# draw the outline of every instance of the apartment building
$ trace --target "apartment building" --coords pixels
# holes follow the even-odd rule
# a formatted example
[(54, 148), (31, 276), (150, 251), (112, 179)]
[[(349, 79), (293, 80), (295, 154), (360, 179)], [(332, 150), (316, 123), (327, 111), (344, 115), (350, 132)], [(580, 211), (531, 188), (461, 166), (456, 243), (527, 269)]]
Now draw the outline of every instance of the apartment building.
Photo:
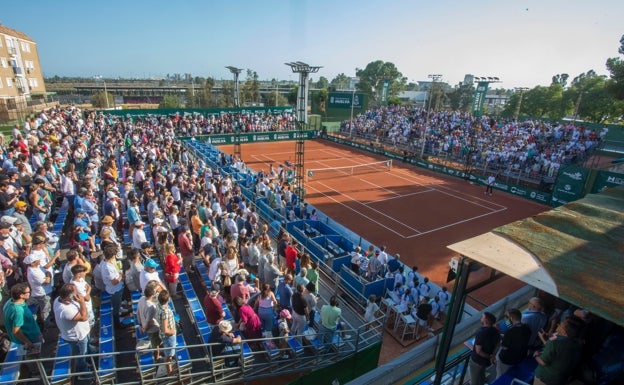
[(46, 93), (42, 70), (37, 50), (36, 42), (26, 34), (0, 24), (0, 103), (10, 105), (21, 104), (28, 100), (34, 95), (43, 95)]

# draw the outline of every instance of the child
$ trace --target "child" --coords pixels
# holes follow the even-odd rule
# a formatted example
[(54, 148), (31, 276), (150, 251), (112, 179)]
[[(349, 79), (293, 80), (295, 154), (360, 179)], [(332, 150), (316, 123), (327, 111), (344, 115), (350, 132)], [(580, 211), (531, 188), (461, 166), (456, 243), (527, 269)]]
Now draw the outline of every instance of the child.
[(71, 270), (73, 276), (69, 283), (73, 284), (76, 288), (76, 293), (83, 297), (84, 297), (87, 310), (89, 324), (92, 328), (94, 326), (95, 320), (91, 298), (91, 286), (86, 282), (85, 277), (88, 269), (85, 265), (81, 265), (77, 264), (72, 267)]
[(166, 290), (162, 290), (158, 295), (157, 318), (160, 325), (160, 337), (163, 342), (164, 354), (167, 364), (167, 374), (170, 375), (173, 373), (173, 367), (172, 363), (176, 355), (176, 336), (177, 332), (173, 312), (168, 304), (170, 298), (169, 294)]
[[(279, 314), (278, 325), (278, 330), (280, 338), (278, 344), (280, 349), (285, 349), (289, 347), (288, 342), (287, 344), (286, 338), (290, 332), (288, 321), (292, 318), (290, 312), (286, 309), (282, 309)], [(289, 358), (289, 354), (284, 351), (280, 358)]]

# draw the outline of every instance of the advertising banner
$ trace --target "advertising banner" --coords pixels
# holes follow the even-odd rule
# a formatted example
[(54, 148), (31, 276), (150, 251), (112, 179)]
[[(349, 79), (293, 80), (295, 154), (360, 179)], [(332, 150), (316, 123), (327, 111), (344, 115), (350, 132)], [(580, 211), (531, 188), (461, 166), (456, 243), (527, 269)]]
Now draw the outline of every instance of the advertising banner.
[(348, 109), (352, 108), (352, 97), (353, 99), (353, 109), (361, 109), (363, 108), (362, 104), (364, 99), (363, 94), (359, 93), (347, 92), (329, 92), (328, 99), (328, 108), (343, 108)]
[(479, 118), (482, 114), (483, 105), (485, 101), (488, 88), (489, 84), (488, 82), (478, 82), (474, 95), (473, 99), (472, 110), (472, 115)]
[(562, 205), (576, 200), (582, 198), (585, 184), (588, 174), (588, 170), (577, 166), (568, 166), (562, 169), (561, 169), (557, 177), (553, 191), (551, 204), (554, 206)]
[[(317, 133), (315, 130), (308, 130), (304, 131), (292, 131), (270, 132), (244, 133), (240, 134), (240, 143), (256, 143), (263, 142), (288, 141), (302, 139), (311, 139), (316, 137)], [(215, 145), (220, 145), (235, 144), (236, 136), (235, 134), (214, 134), (212, 135), (207, 135), (195, 136), (194, 139)], [(191, 139), (187, 137), (186, 140)]]
[(602, 170), (598, 172), (591, 191), (593, 193), (598, 193), (603, 191), (608, 188), (624, 185), (624, 174), (616, 173)]

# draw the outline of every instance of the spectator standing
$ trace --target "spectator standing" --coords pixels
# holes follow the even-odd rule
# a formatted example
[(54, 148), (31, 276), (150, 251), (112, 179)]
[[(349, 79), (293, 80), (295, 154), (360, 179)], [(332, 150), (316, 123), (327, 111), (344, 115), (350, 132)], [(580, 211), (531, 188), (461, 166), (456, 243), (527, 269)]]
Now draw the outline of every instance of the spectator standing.
[(206, 293), (204, 300), (204, 304), (206, 311), (206, 316), (207, 322), (211, 325), (218, 325), (222, 321), (225, 316), (225, 313), (222, 307), (222, 302), (218, 299), (219, 291), (213, 288), (213, 289)]
[(175, 245), (169, 244), (167, 248), (167, 253), (165, 257), (165, 280), (172, 299), (178, 299), (177, 290), (179, 275), (181, 269), (182, 261), (182, 257), (175, 252)]
[(160, 325), (157, 316), (156, 302), (154, 301), (154, 297), (159, 291), (161, 288), (157, 281), (149, 281), (141, 297), (138, 302), (137, 309), (137, 316), (141, 332), (147, 334), (149, 338), (155, 361), (159, 360), (160, 354), (158, 349), (162, 342), (160, 335)]
[(233, 302), (234, 304), (240, 319), (238, 328), (246, 339), (252, 339), (261, 338), (263, 329), (261, 320), (251, 307), (240, 297), (234, 297)]
[(494, 325), (496, 322), (496, 318), (492, 313), (484, 312), (481, 317), (481, 323), (482, 327), (478, 330), (475, 336), (474, 346), (471, 353), (469, 365), (470, 373), (470, 381), (471, 385), (485, 385), (485, 374), (486, 370), (495, 360), (495, 355), (500, 339), (498, 330)]
[(262, 285), (262, 290), (256, 300), (255, 307), (260, 318), (262, 323), (263, 329), (265, 332), (272, 331), (274, 318), (274, 313), (278, 303), (276, 298), (269, 285), (266, 283)]
[(173, 312), (169, 305), (169, 294), (166, 290), (162, 290), (158, 295), (158, 303), (156, 312), (158, 321), (160, 326), (159, 332), (163, 345), (163, 354), (167, 363), (167, 374), (170, 375), (173, 373), (173, 362), (176, 355), (176, 336), (177, 334), (176, 325)]
[(308, 282), (303, 293), (303, 297), (306, 303), (308, 312), (308, 327), (313, 328), (315, 324), (316, 309), (317, 305), (316, 288), (313, 282)]
[(140, 272), (140, 286), (142, 291), (144, 291), (148, 282), (153, 281), (158, 282), (162, 290), (168, 290), (162, 282), (158, 273), (156, 269), (158, 268), (159, 264), (155, 260), (150, 258), (146, 260), (143, 271)]
[(328, 347), (333, 341), (334, 334), (340, 322), (341, 312), (338, 300), (336, 296), (331, 296), (329, 303), (321, 307), (320, 315), (319, 332), (321, 337), (321, 341)]
[(93, 378), (93, 374), (89, 372), (85, 355), (89, 353), (89, 339), (91, 328), (85, 297), (79, 294), (75, 285), (71, 284), (64, 284), (60, 289), (59, 294), (54, 303), (54, 311), (56, 322), (62, 338), (70, 344), (72, 355), (77, 357), (74, 362), (74, 367), (73, 371), (80, 373), (78, 380), (87, 380)]
[(531, 335), (528, 342), (531, 349), (536, 349), (541, 346), (541, 342), (538, 337), (539, 331), (545, 327), (547, 322), (547, 317), (543, 311), (543, 305), (542, 300), (538, 297), (534, 297), (529, 300), (527, 310), (523, 311), (521, 321), (529, 327), (531, 331)]
[(281, 309), (286, 309), (291, 310), (291, 298), (293, 294), (293, 290), (292, 290), (291, 286), (293, 279), (290, 274), (286, 274), (283, 279), (278, 285), (277, 290), (279, 297), (279, 303)]
[(498, 353), (496, 371), (497, 369), (497, 378), (503, 375), (508, 370), (521, 362), (528, 354), (528, 343), (531, 333), (530, 328), (521, 322), (521, 314), (519, 310), (512, 308), (507, 311), (506, 317), (511, 323), (511, 327), (506, 330), (502, 339), (500, 349)]
[(40, 329), (35, 320), (34, 316), (27, 305), (27, 301), (31, 294), (31, 290), (27, 283), (17, 283), (11, 287), (11, 298), (5, 304), (3, 308), (5, 326), (8, 334), (11, 341), (19, 345), (23, 345), (27, 351), (32, 349), (34, 344), (42, 342), (42, 335)]
[(308, 314), (309, 310), (307, 304), (303, 295), (304, 291), (304, 286), (300, 284), (295, 286), (296, 290), (291, 298), (292, 310), (293, 310), (291, 314), (293, 319), (291, 330), (294, 335), (302, 335), (305, 329)]
[(120, 267), (116, 259), (117, 251), (113, 247), (108, 247), (103, 250), (104, 256), (104, 260), (101, 264), (101, 269), (102, 279), (105, 286), (105, 291), (111, 295), (112, 312), (115, 326), (120, 329), (121, 325), (119, 320), (122, 297), (124, 289), (123, 278)]

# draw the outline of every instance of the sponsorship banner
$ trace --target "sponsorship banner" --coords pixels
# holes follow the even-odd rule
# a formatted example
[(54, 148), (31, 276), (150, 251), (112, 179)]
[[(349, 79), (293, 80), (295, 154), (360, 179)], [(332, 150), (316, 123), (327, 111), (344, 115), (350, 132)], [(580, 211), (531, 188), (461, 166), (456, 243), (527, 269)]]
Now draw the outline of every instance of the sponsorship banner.
[(551, 205), (556, 206), (562, 205), (576, 200), (582, 198), (585, 184), (588, 174), (588, 170), (577, 166), (568, 166), (562, 169), (561, 169), (557, 177), (553, 191)]
[(383, 105), (387, 105), (388, 97), (388, 92), (390, 81), (388, 80), (384, 80), (382, 88), (381, 101), (381, 102)]
[(104, 114), (109, 115), (126, 117), (145, 116), (172, 116), (176, 115), (180, 116), (197, 115), (207, 116), (212, 115), (235, 114), (271, 114), (294, 113), (294, 108), (291, 106), (285, 106), (281, 107), (254, 107), (232, 108), (198, 109), (146, 109), (110, 110), (102, 111)]
[(591, 191), (593, 193), (598, 193), (603, 191), (608, 188), (624, 185), (624, 174), (619, 173), (615, 173), (607, 171), (602, 170), (598, 172), (596, 178)]
[(474, 95), (473, 99), (472, 110), (472, 116), (480, 117), (482, 113), (483, 105), (485, 101), (488, 88), (489, 84), (488, 82), (478, 82)]
[[(317, 132), (314, 130), (307, 130), (303, 131), (292, 131), (270, 132), (244, 133), (240, 133), (240, 143), (255, 143), (281, 141), (289, 141), (301, 139), (312, 139), (317, 136)], [(236, 144), (236, 134), (214, 134), (212, 135), (207, 135), (195, 136), (194, 139), (218, 146), (219, 145)], [(186, 140), (190, 140), (190, 138), (185, 138)]]
[(352, 108), (352, 101), (353, 103), (353, 109), (363, 109), (363, 104), (364, 96), (362, 93), (342, 92), (329, 92), (328, 97), (328, 101), (327, 108), (341, 108), (348, 109)]

